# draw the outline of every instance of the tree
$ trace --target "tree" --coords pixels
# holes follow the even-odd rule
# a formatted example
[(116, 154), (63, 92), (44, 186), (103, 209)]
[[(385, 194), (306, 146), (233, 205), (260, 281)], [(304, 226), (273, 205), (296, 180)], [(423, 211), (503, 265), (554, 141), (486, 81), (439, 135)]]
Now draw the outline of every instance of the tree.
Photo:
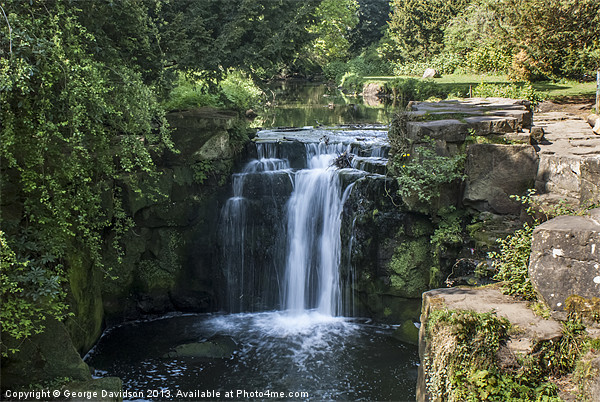
[[(144, 68), (145, 62), (127, 60), (134, 53), (116, 46), (111, 48), (111, 38), (98, 28), (94, 35), (80, 22), (85, 11), (72, 2), (59, 0), (52, 2), (5, 2), (2, 11), (6, 23), (0, 31), (0, 105), (2, 126), (0, 146), (1, 192), (11, 201), (3, 204), (2, 227), (6, 234), (2, 240), (2, 328), (17, 339), (42, 331), (45, 317), (60, 317), (65, 313), (64, 294), (61, 284), (65, 279), (71, 250), (81, 250), (98, 269), (104, 269), (102, 251), (104, 244), (103, 233), (121, 234), (130, 227), (130, 220), (121, 207), (118, 182), (129, 182), (134, 186), (138, 174), (154, 175), (155, 170), (151, 155), (171, 146), (163, 112), (156, 100), (156, 93), (143, 80), (151, 81), (151, 67)], [(110, 248), (118, 253), (119, 246), (116, 240)], [(137, 57), (148, 53), (141, 48)]]
[(358, 14), (358, 4), (356, 0), (323, 0), (315, 11), (316, 20), (314, 24), (308, 26), (307, 31), (314, 35), (314, 39), (311, 44), (312, 48), (309, 52), (313, 54), (313, 56), (319, 65), (323, 66), (330, 62), (338, 60), (345, 60), (349, 55), (350, 43), (348, 39), (352, 29), (359, 23)]
[(571, 77), (580, 79), (600, 67), (600, 3), (596, 0), (499, 0), (493, 4), (493, 10), (500, 16), (496, 31), (497, 36), (514, 48), (513, 72), (517, 78), (529, 79), (543, 77)]
[(165, 53), (168, 64), (184, 71), (198, 71), (211, 76), (216, 76), (232, 67), (263, 78), (268, 78), (283, 69), (294, 64), (300, 56), (300, 52), (311, 39), (311, 35), (306, 31), (306, 26), (314, 21), (313, 13), (319, 2), (315, 0), (303, 1), (269, 0), (206, 0), (202, 1), (180, 0), (165, 3), (156, 14), (161, 41), (161, 48)]
[(388, 24), (387, 39), (395, 49), (388, 51), (388, 57), (392, 57), (401, 62), (410, 62), (420, 60), (427, 60), (443, 50), (443, 44), (444, 30), (448, 22), (455, 16), (464, 10), (471, 0), (391, 0), (392, 13)]

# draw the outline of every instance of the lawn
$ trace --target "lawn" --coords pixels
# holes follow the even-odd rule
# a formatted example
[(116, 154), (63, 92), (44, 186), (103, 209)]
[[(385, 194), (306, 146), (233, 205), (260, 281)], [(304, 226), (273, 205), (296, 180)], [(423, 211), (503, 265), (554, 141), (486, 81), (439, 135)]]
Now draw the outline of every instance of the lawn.
[[(596, 82), (585, 82), (585, 83), (569, 80), (562, 80), (557, 82), (549, 81), (534, 82), (532, 85), (534, 89), (543, 94), (544, 98), (549, 99), (571, 98), (572, 97), (594, 99), (596, 91)], [(503, 84), (507, 84), (511, 82), (506, 75), (453, 74), (434, 79), (435, 83), (453, 88), (450, 92), (462, 92), (466, 93), (470, 87), (474, 87), (483, 82), (488, 83)], [(408, 77), (383, 76), (379, 77), (364, 77), (368, 82), (385, 82), (390, 81), (396, 78), (419, 78), (417, 77)]]

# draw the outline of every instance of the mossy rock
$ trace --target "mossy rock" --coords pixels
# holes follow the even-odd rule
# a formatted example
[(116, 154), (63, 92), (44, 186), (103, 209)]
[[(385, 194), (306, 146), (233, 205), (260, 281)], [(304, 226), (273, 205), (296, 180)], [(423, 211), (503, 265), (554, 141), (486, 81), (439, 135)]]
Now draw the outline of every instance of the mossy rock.
[(17, 340), (10, 338), (3, 333), (1, 342), (9, 348), (19, 348), (18, 352), (2, 358), (1, 373), (3, 389), (25, 387), (35, 384), (41, 384), (53, 382), (60, 378), (68, 378), (79, 381), (86, 381), (91, 380), (91, 372), (74, 347), (70, 336), (63, 323), (57, 321), (53, 319), (49, 319), (44, 322), (45, 328), (44, 332), (30, 337), (24, 340)]
[(412, 320), (405, 320), (399, 328), (396, 329), (392, 335), (392, 337), (402, 342), (414, 345), (418, 345), (419, 335), (419, 329), (415, 325)]
[(230, 358), (237, 347), (237, 345), (230, 337), (216, 337), (212, 339), (202, 342), (190, 343), (179, 345), (173, 350), (162, 356), (164, 358), (187, 357), (202, 358)]
[(103, 279), (103, 273), (99, 268), (93, 265), (89, 258), (76, 249), (77, 245), (72, 245), (70, 253), (67, 257), (68, 265), (67, 275), (70, 288), (68, 295), (68, 301), (74, 316), (68, 318), (65, 324), (68, 331), (71, 336), (73, 344), (80, 353), (86, 353), (95, 343), (101, 334), (103, 321), (103, 305), (101, 292)]
[(409, 240), (401, 244), (397, 249), (389, 264), (388, 269), (390, 273), (390, 287), (393, 293), (403, 297), (414, 298), (420, 297), (421, 293), (427, 290), (429, 282), (431, 263), (431, 245), (427, 237), (414, 240)]

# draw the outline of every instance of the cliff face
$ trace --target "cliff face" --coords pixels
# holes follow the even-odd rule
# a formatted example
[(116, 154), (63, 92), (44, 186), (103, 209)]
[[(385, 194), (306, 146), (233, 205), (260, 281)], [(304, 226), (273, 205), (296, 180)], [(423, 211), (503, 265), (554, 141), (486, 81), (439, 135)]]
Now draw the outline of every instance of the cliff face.
[[(557, 394), (569, 398), (569, 392), (578, 392), (589, 400), (596, 400), (600, 373), (597, 369), (598, 355), (590, 345), (598, 342), (598, 299), (600, 295), (600, 255), (598, 251), (598, 218), (600, 210), (595, 209), (582, 216), (559, 216), (534, 229), (529, 267), (529, 277), (539, 298), (548, 310), (547, 320), (532, 314), (531, 304), (503, 294), (497, 288), (466, 288), (438, 289), (424, 293), (420, 329), (420, 351), (421, 361), (417, 400), (459, 400), (469, 397), (483, 399), (494, 396), (506, 398), (527, 395), (532, 398), (556, 395), (555, 386), (547, 380), (575, 370), (578, 384), (564, 382)], [(505, 236), (518, 227), (520, 205), (508, 195), (521, 195), (534, 183), (538, 193), (534, 198), (543, 209), (562, 207), (565, 202), (574, 207), (599, 203), (597, 185), (600, 181), (597, 166), (600, 161), (600, 141), (583, 121), (565, 115), (545, 114), (534, 119), (535, 126), (525, 132), (502, 134), (503, 141), (510, 139), (511, 144), (472, 144), (467, 147), (466, 180), (463, 202), (473, 212), (476, 220), (467, 227), (478, 248), (486, 250), (496, 238)], [(568, 319), (568, 313), (577, 313), (577, 319)], [(524, 138), (531, 145), (518, 145)], [(470, 358), (465, 358), (463, 352), (468, 349)], [(487, 345), (477, 340), (488, 339)]]
[(172, 137), (178, 153), (166, 153), (157, 162), (160, 175), (157, 183), (158, 191), (137, 193), (124, 182), (122, 186), (127, 212), (132, 215), (136, 226), (126, 234), (122, 240), (125, 255), (123, 263), (114, 262), (114, 273), (120, 279), (103, 281), (103, 297), (104, 309), (108, 322), (116, 322), (149, 314), (159, 314), (171, 311), (214, 311), (217, 307), (219, 271), (214, 269), (217, 261), (217, 230), (220, 208), (229, 191), (228, 184), (238, 153), (243, 147), (244, 129), (235, 114), (209, 109), (198, 109), (170, 114), (166, 116), (174, 131)]
[[(210, 109), (199, 109), (167, 115), (173, 130), (173, 141), (178, 152), (155, 157), (155, 163), (160, 174), (156, 182), (142, 175), (105, 184), (103, 209), (110, 215), (114, 213), (114, 199), (122, 198), (125, 212), (133, 218), (133, 226), (119, 241), (124, 253), (121, 262), (106, 256), (104, 270), (97, 267), (73, 244), (64, 260), (68, 282), (67, 299), (72, 315), (63, 323), (47, 323), (45, 332), (29, 338), (22, 344), (3, 338), (3, 343), (19, 347), (20, 352), (2, 359), (2, 388), (45, 382), (66, 377), (82, 382), (84, 388), (94, 388), (88, 366), (80, 359), (95, 343), (106, 325), (151, 314), (161, 314), (171, 311), (215, 311), (217, 304), (219, 272), (216, 268), (218, 211), (229, 190), (228, 184), (232, 171), (248, 137), (245, 123), (239, 120), (236, 114)], [(106, 249), (113, 248), (114, 232), (102, 233)], [(107, 385), (108, 389), (119, 390), (120, 382), (116, 379)], [(133, 179), (138, 182), (140, 191), (130, 184)], [(3, 210), (12, 210), (10, 205), (5, 208), (6, 198), (3, 202)], [(13, 205), (20, 205), (16, 198)], [(10, 213), (4, 219), (11, 219)]]

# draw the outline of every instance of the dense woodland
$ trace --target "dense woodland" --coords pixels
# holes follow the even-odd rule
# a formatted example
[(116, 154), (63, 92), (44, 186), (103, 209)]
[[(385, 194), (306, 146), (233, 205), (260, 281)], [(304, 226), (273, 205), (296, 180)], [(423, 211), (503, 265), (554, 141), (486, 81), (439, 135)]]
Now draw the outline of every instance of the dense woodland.
[[(288, 77), (340, 80), (346, 75), (421, 75), (425, 67), (433, 67), (441, 73), (506, 73), (515, 80), (563, 79), (588, 80), (600, 65), (600, 3), (596, 0), (478, 0), (235, 0), (169, 1), (147, 0), (98, 1), (54, 0), (36, 1), (2, 0), (0, 14), (1, 205), (1, 257), (2, 331), (20, 339), (43, 330), (46, 317), (63, 317), (69, 312), (65, 300), (65, 276), (70, 249), (82, 249), (109, 278), (112, 271), (102, 256), (109, 252), (120, 256), (119, 237), (134, 225), (119, 204), (120, 181), (135, 186), (139, 176), (156, 177), (153, 158), (167, 148), (173, 150), (164, 113), (177, 107), (210, 105), (244, 111), (259, 95), (261, 82)], [(114, 210), (109, 212), (103, 208), (105, 194), (112, 194)], [(186, 91), (195, 93), (192, 104), (177, 101)], [(112, 233), (109, 245), (104, 235)]]

